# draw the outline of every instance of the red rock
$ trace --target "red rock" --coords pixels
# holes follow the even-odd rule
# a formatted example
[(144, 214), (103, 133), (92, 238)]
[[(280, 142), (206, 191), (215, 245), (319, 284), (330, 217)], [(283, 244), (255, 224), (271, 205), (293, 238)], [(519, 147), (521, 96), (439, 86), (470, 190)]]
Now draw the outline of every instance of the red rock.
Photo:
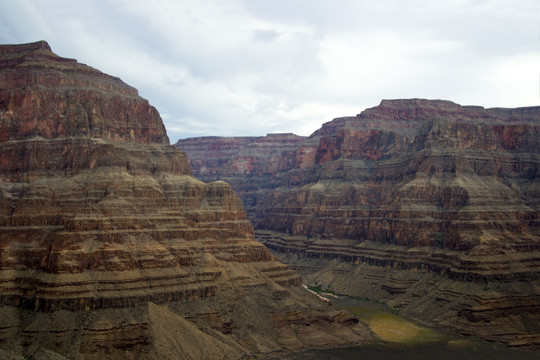
[[(213, 160), (227, 165), (228, 172), (222, 175), (218, 167), (213, 175), (228, 181), (243, 199), (250, 219), (255, 223), (257, 238), (273, 249), (279, 258), (302, 271), (308, 281), (323, 284), (337, 292), (364, 297), (370, 296), (400, 307), (404, 313), (433, 324), (495, 340), (513, 343), (516, 338), (522, 346), (540, 344), (540, 329), (525, 325), (538, 320), (540, 264), (540, 157), (540, 107), (509, 109), (462, 106), (448, 101), (414, 99), (410, 100), (383, 100), (379, 106), (366, 110), (354, 117), (334, 119), (282, 156), (280, 170), (267, 177), (255, 171), (234, 172), (237, 151), (215, 156)], [(176, 144), (186, 151), (191, 163), (197, 162), (200, 167), (213, 168), (205, 160), (206, 152), (193, 152), (197, 138)], [(496, 326), (479, 331), (473, 309), (479, 309), (479, 303), (491, 309), (484, 312)], [(295, 159), (306, 147), (315, 155), (310, 166), (284, 166), (291, 158)], [(195, 176), (208, 180), (207, 176), (195, 168)], [(338, 268), (329, 259), (338, 259), (344, 262)], [(415, 278), (399, 285), (401, 277)], [(355, 264), (362, 265), (363, 272), (355, 271)], [(513, 312), (519, 312), (523, 318), (517, 320)], [(432, 296), (427, 294), (435, 288), (440, 289)], [(246, 197), (246, 183), (252, 196)]]
[[(238, 198), (229, 185), (221, 181), (206, 184), (192, 177), (186, 155), (170, 145), (158, 112), (132, 88), (121, 81), (75, 61), (54, 55), (45, 41), (31, 44), (0, 45), (0, 353), (32, 357), (37, 352), (52, 357), (99, 359), (108, 358), (216, 358), (217, 354), (224, 357), (237, 358), (252, 352), (265, 352), (284, 349), (275, 330), (273, 318), (295, 310), (307, 319), (329, 311), (327, 306), (302, 290), (299, 276), (274, 258), (263, 245), (254, 240), (253, 229)], [(343, 344), (361, 342), (368, 337), (361, 327), (336, 321), (330, 322), (348, 334), (341, 339)], [(299, 346), (313, 346), (309, 342), (298, 341)], [(257, 328), (252, 330), (253, 318), (257, 318)], [(320, 329), (317, 336), (324, 336), (326, 330)], [(310, 307), (316, 308), (313, 314), (305, 310)]]
[(265, 195), (269, 188), (277, 186), (273, 181), (274, 175), (297, 167), (303, 169), (312, 165), (315, 158), (315, 147), (297, 146), (304, 143), (305, 138), (291, 134), (269, 134), (264, 137), (238, 137), (234, 138), (218, 137), (206, 137), (181, 140), (174, 146), (191, 154), (190, 164), (194, 172), (205, 181), (223, 180), (230, 184), (244, 201), (244, 206), (249, 216), (254, 213), (257, 197)]

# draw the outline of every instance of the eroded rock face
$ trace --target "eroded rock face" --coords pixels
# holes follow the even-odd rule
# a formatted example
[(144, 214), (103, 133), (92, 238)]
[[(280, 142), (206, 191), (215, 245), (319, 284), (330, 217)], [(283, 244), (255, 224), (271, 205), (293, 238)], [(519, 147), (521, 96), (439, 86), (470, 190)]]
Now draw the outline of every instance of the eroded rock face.
[(52, 53), (48, 44), (44, 41), (36, 43), (2, 47), (2, 73), (0, 79), (2, 83), (2, 97), (0, 101), (3, 121), (0, 130), (0, 141), (26, 139), (33, 137), (56, 138), (84, 136), (124, 142), (149, 143), (168, 143), (168, 139), (162, 122), (156, 109), (150, 106), (147, 101), (139, 97), (137, 90), (113, 77), (102, 73), (73, 59), (61, 58)]
[[(116, 358), (137, 359), (195, 359), (237, 358), (250, 353), (317, 346), (322, 342), (348, 344), (365, 341), (368, 337), (363, 327), (340, 322), (341, 316), (331, 317), (330, 309), (301, 288), (299, 276), (274, 258), (264, 246), (254, 240), (252, 224), (247, 220), (240, 200), (227, 183), (218, 181), (206, 184), (192, 177), (185, 154), (170, 146), (159, 114), (127, 84), (87, 66), (53, 54), (45, 41), (31, 44), (0, 45), (0, 355), (15, 356), (80, 359)], [(312, 322), (321, 325), (308, 337), (304, 337), (306, 324)], [(343, 336), (329, 333), (331, 327), (341, 328)]]
[(303, 169), (314, 164), (315, 148), (304, 149), (300, 146), (307, 138), (291, 134), (269, 134), (262, 137), (218, 137), (212, 136), (179, 140), (174, 146), (190, 154), (190, 165), (199, 179), (206, 181), (222, 180), (230, 184), (242, 200), (249, 219), (253, 222), (258, 221), (255, 217), (256, 207), (260, 198), (264, 198), (269, 192), (280, 185), (277, 175), (283, 172), (298, 168)]
[[(409, 315), (430, 323), (487, 338), (525, 346), (540, 345), (540, 282), (540, 108), (494, 109), (457, 105), (451, 101), (409, 100), (386, 100), (354, 117), (339, 118), (327, 123), (292, 151), (292, 158), (309, 148), (314, 155), (312, 166), (292, 168), (274, 173), (271, 182), (264, 184), (251, 209), (256, 226), (256, 236), (281, 258), (301, 271), (310, 282), (318, 283), (338, 292), (384, 300)], [(190, 161), (200, 161), (194, 155), (186, 148)], [(253, 180), (257, 173), (248, 173)]]

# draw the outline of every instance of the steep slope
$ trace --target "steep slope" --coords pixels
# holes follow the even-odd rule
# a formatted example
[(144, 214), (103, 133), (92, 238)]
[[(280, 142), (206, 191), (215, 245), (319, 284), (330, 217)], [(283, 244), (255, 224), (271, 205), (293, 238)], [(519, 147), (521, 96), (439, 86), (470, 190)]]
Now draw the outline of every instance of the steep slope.
[(130, 359), (196, 359), (237, 358), (249, 353), (363, 342), (369, 336), (355, 319), (333, 310), (302, 289), (298, 275), (276, 260), (253, 236), (253, 230), (239, 199), (227, 184), (220, 181), (206, 184), (193, 177), (185, 155), (170, 145), (158, 112), (132, 88), (121, 81), (75, 61), (56, 56), (45, 41), (30, 44), (0, 45), (0, 354), (16, 358), (79, 359), (123, 358)]
[[(540, 108), (494, 109), (459, 105), (446, 101), (414, 100), (386, 100), (354, 117), (340, 118), (327, 123), (299, 145), (297, 155), (311, 148), (312, 166), (296, 167), (275, 173), (271, 190), (259, 195), (253, 207), (257, 238), (275, 251), (279, 258), (297, 268), (308, 280), (337, 292), (383, 300), (410, 316), (443, 327), (521, 346), (540, 346), (540, 172)], [(193, 154), (186, 148), (190, 162)]]

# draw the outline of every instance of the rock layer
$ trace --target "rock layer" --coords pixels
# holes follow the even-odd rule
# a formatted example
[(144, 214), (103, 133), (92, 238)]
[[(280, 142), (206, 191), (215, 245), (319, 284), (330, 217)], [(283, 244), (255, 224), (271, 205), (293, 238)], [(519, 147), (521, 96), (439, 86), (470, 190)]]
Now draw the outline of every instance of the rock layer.
[[(256, 236), (281, 258), (301, 271), (310, 282), (319, 283), (332, 290), (351, 295), (375, 297), (401, 309), (404, 313), (429, 323), (522, 346), (540, 346), (539, 312), (540, 304), (540, 140), (540, 108), (486, 109), (476, 106), (461, 106), (448, 101), (414, 99), (410, 100), (386, 100), (354, 117), (338, 118), (326, 124), (282, 158), (283, 164), (309, 151), (311, 163), (297, 164), (273, 174), (271, 183), (257, 178), (257, 173), (248, 173), (252, 183), (264, 182), (251, 209), (256, 226)], [(179, 141), (178, 146), (186, 151), (191, 162), (201, 160)]]
[(218, 137), (212, 136), (179, 140), (175, 146), (189, 153), (191, 168), (198, 178), (208, 182), (219, 180), (229, 183), (242, 200), (249, 219), (253, 222), (257, 221), (255, 216), (258, 199), (265, 197), (267, 193), (280, 185), (275, 176), (281, 172), (312, 165), (314, 153), (310, 149), (307, 154), (299, 153), (298, 148), (307, 138), (291, 134), (270, 134), (262, 137)]
[[(348, 322), (301, 288), (299, 276), (274, 258), (264, 246), (254, 240), (252, 225), (247, 219), (240, 200), (228, 184), (218, 181), (206, 184), (193, 177), (185, 155), (170, 145), (158, 112), (132, 88), (121, 81), (75, 61), (54, 55), (45, 41), (31, 44), (0, 46), (0, 319), (0, 349), (11, 356), (81, 359), (116, 358), (137, 359), (142, 358), (193, 359), (237, 358), (249, 353), (317, 346), (321, 343), (351, 344), (364, 341), (369, 337), (361, 326)], [(340, 329), (337, 335), (330, 333), (331, 328)]]

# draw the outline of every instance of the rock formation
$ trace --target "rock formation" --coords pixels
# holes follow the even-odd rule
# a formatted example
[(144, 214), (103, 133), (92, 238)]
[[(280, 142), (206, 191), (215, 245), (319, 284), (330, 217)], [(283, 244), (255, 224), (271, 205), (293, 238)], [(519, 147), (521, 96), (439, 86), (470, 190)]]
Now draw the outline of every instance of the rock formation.
[[(282, 155), (280, 160), (272, 160), (278, 170), (267, 179), (254, 172), (231, 174), (237, 155), (222, 160), (229, 172), (224, 180), (247, 175), (251, 184), (263, 183), (250, 191), (257, 195), (247, 208), (256, 226), (256, 237), (274, 251), (279, 258), (302, 272), (307, 280), (339, 293), (382, 300), (409, 316), (437, 326), (519, 346), (540, 346), (540, 107), (508, 109), (458, 105), (448, 101), (414, 99), (410, 100), (386, 100), (356, 116), (335, 119)], [(188, 142), (181, 141), (176, 145), (186, 151), (192, 163), (196, 163), (195, 176), (209, 177), (198, 169), (207, 166), (202, 153), (192, 152)], [(233, 188), (242, 182), (231, 181)], [(190, 139), (193, 144), (204, 140)], [(244, 189), (234, 188), (242, 195)]]
[[(190, 164), (193, 172), (204, 181), (212, 181), (221, 180), (230, 184), (242, 200), (249, 219), (253, 222), (257, 220), (254, 216), (258, 199), (263, 197), (272, 190), (279, 186), (276, 175), (282, 172), (302, 167), (305, 160), (306, 154), (298, 156), (298, 148), (307, 138), (291, 134), (269, 134), (262, 137), (216, 137), (190, 138), (179, 141), (176, 146), (190, 153)], [(307, 155), (311, 153), (311, 148)], [(308, 163), (312, 165), (312, 160)]]
[(362, 342), (369, 337), (356, 319), (331, 308), (301, 288), (299, 276), (274, 258), (264, 246), (254, 240), (253, 229), (238, 198), (229, 185), (221, 181), (206, 184), (193, 177), (185, 155), (170, 145), (158, 112), (132, 88), (121, 81), (78, 62), (55, 55), (46, 42), (0, 46), (0, 358), (93, 359), (114, 358), (137, 359), (234, 359), (249, 353)]

